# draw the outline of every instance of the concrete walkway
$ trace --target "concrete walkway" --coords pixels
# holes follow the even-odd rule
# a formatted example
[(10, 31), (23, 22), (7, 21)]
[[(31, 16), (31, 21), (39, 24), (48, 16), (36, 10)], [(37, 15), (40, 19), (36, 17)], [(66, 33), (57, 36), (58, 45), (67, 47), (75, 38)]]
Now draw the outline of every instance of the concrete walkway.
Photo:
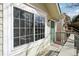
[(75, 56), (76, 54), (76, 50), (74, 48), (74, 36), (75, 35), (71, 34), (64, 46), (58, 45), (59, 44), (54, 44), (50, 46), (50, 49), (47, 55), (45, 56)]
[(76, 50), (74, 48), (74, 36), (75, 35), (71, 34), (64, 46), (62, 48), (58, 56), (75, 56), (76, 52)]

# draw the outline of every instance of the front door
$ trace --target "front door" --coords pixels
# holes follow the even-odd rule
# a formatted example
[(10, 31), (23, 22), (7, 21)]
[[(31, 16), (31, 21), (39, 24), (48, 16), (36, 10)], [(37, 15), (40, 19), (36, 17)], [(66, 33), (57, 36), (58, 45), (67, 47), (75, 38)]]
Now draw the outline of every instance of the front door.
[(52, 44), (55, 40), (55, 22), (51, 21), (51, 38), (50, 43)]

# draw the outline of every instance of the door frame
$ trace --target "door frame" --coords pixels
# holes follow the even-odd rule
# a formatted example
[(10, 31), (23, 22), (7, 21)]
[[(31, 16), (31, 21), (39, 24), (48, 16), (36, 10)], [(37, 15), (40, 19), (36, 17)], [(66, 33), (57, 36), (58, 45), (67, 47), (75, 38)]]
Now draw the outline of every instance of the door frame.
[[(52, 19), (50, 22), (50, 44), (53, 44), (56, 40), (56, 21)], [(55, 32), (55, 37), (54, 41), (51, 42), (51, 25), (52, 27), (51, 22), (54, 22), (54, 32), (55, 30), (54, 34)]]

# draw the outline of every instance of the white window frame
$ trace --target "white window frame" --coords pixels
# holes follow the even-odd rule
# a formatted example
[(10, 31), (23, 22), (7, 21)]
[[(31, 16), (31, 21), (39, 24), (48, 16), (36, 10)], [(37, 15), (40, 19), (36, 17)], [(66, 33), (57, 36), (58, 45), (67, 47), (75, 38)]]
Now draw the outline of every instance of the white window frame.
[[(32, 6), (31, 4), (27, 4), (27, 5), (21, 3), (21, 4), (17, 4), (17, 3), (14, 4), (14, 3), (6, 3), (6, 4), (3, 4), (3, 31), (4, 33), (3, 33), (3, 55), (15, 55), (19, 53), (24, 49), (26, 49), (28, 45), (28, 44), (26, 44), (19, 46), (16, 48), (13, 47), (14, 44), (13, 44), (13, 40), (14, 38), (13, 37), (15, 37), (13, 36), (13, 20), (15, 19), (13, 18), (13, 7), (18, 7), (18, 8), (31, 12), (31, 13), (35, 13), (38, 14), (38, 11), (41, 12), (41, 15), (45, 16), (45, 29), (47, 28), (47, 20), (46, 20), (47, 19), (47, 13), (44, 12), (45, 12), (37, 8), (37, 7)], [(47, 30), (45, 30), (45, 37), (46, 37), (47, 33), (46, 34)], [(31, 44), (34, 43), (36, 41), (34, 40), (34, 42), (30, 43)], [(29, 6), (32, 6), (32, 7), (29, 7)], [(33, 9), (32, 7), (34, 7)], [(18, 51), (18, 53), (16, 51)], [(19, 5), (21, 5), (19, 6)], [(30, 5), (28, 6), (28, 5)], [(39, 10), (37, 11), (37, 10)], [(37, 12), (36, 11), (37, 11)], [(34, 23), (35, 24), (35, 23)], [(35, 26), (34, 26), (35, 27)], [(35, 34), (34, 34), (35, 35)], [(35, 38), (34, 38), (35, 39)]]

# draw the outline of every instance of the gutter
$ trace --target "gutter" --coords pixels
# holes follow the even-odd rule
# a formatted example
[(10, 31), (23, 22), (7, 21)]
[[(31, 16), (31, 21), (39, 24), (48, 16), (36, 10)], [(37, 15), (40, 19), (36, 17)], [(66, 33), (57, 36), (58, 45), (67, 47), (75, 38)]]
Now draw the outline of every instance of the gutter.
[(60, 19), (58, 19), (59, 21), (61, 18), (61, 10), (59, 4), (60, 3), (56, 3), (57, 9), (58, 9), (59, 17)]

